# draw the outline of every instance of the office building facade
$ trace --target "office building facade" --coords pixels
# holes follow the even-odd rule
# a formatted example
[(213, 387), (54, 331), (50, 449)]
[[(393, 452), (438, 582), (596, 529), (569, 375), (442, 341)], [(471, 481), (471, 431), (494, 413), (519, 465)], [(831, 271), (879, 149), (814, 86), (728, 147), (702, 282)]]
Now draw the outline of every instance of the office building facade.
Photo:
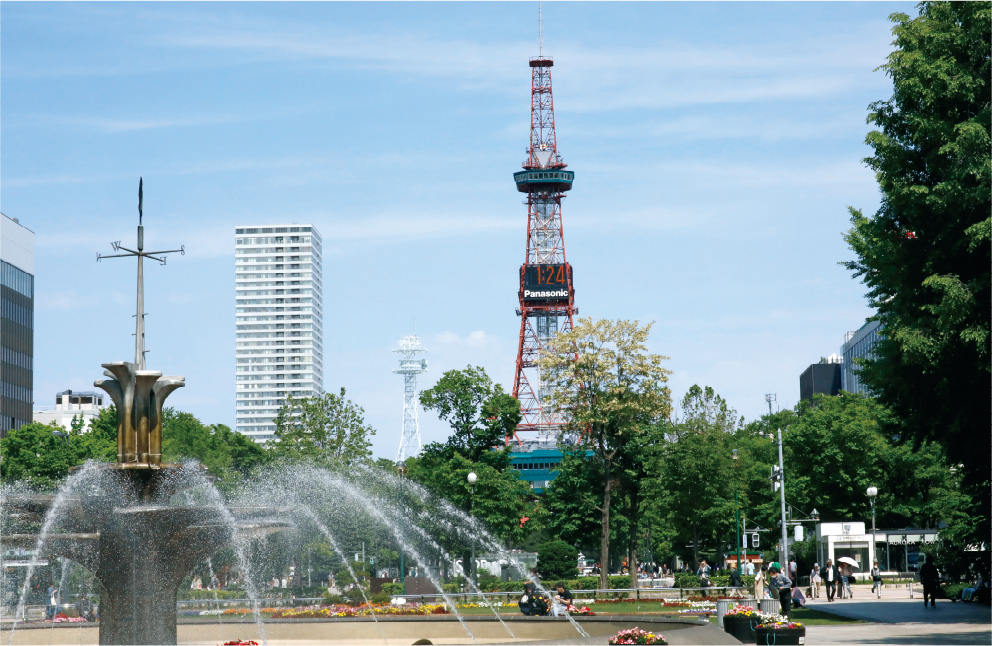
[(9, 431), (32, 422), (33, 390), (34, 269), (34, 233), (20, 224), (17, 219), (0, 214), (0, 351), (0, 439)]
[(845, 337), (845, 341), (841, 348), (842, 362), (841, 379), (841, 389), (853, 393), (870, 396), (871, 392), (862, 382), (858, 374), (860, 369), (854, 359), (869, 359), (874, 358), (874, 346), (882, 339), (882, 324), (876, 320), (867, 323), (855, 332), (848, 332)]
[(832, 396), (838, 395), (841, 388), (841, 379), (842, 367), (840, 363), (830, 362), (825, 362), (810, 365), (800, 376), (800, 400), (811, 400), (814, 394), (820, 394)]
[(312, 225), (282, 224), (278, 225), (248, 225), (236, 227), (235, 275), (236, 301), (236, 430), (261, 443), (274, 439), (275, 418), (288, 395), (298, 398), (319, 395), (322, 391), (323, 364), (322, 313), (322, 248), (320, 233)]
[(54, 407), (40, 407), (35, 409), (33, 415), (33, 421), (47, 425), (56, 424), (70, 431), (73, 423), (78, 417), (81, 423), (81, 431), (89, 432), (92, 420), (99, 416), (101, 411), (109, 405), (109, 398), (105, 392), (65, 390), (56, 394)]

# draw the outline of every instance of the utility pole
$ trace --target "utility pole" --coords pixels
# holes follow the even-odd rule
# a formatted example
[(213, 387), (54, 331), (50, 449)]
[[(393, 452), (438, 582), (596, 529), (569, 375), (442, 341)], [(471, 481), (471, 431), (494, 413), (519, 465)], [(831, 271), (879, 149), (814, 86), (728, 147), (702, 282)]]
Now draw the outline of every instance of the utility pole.
[(780, 427), (777, 432), (779, 465), (779, 476), (781, 500), (782, 546), (780, 553), (781, 563), (788, 573), (788, 538), (786, 508), (785, 492), (784, 465), (782, 439), (782, 432)]
[(765, 394), (765, 399), (769, 409), (769, 415), (773, 415), (772, 403), (777, 401), (776, 394)]

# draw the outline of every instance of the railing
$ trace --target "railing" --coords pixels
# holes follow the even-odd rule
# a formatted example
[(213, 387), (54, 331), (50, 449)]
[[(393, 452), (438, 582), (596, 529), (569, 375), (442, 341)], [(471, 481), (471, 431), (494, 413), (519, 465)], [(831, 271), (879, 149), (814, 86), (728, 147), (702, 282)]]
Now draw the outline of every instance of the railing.
[[(646, 587), (607, 589), (570, 589), (574, 603), (582, 601), (589, 602), (598, 599), (621, 599), (626, 598), (632, 601), (642, 601), (677, 599), (683, 599), (695, 592), (701, 595), (716, 596), (719, 591), (726, 595), (735, 591), (743, 597), (748, 596), (752, 591), (751, 587), (712, 586), (705, 588)], [(511, 591), (485, 592), (457, 592), (444, 595), (438, 593), (428, 594), (394, 594), (392, 598), (400, 598), (425, 604), (443, 604), (446, 598), (458, 602), (478, 602), (482, 599), (489, 603), (496, 601), (511, 604), (516, 603), (523, 594), (523, 590)], [(203, 599), (176, 601), (179, 609), (208, 609), (243, 607), (252, 603), (249, 598), (239, 599), (231, 598), (215, 600)], [(258, 600), (260, 607), (291, 607), (323, 604), (323, 597), (293, 597), (291, 598), (263, 598)], [(553, 595), (553, 589), (548, 592)]]

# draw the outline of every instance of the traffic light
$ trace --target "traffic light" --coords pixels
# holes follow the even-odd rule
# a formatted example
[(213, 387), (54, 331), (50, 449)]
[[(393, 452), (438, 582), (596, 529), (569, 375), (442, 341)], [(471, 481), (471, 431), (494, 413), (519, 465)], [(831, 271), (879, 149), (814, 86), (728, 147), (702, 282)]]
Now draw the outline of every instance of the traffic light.
[(752, 547), (756, 549), (759, 545), (759, 537), (758, 533), (753, 533), (752, 536)]

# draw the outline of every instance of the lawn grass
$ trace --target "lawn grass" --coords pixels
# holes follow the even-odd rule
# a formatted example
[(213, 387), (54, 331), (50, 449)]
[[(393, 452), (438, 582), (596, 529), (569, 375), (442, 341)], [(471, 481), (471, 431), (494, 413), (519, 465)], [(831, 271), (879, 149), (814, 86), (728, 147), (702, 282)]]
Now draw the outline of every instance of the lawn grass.
[(865, 623), (864, 621), (847, 617), (837, 615), (827, 612), (810, 608), (796, 608), (792, 610), (792, 619), (805, 625), (814, 626)]

